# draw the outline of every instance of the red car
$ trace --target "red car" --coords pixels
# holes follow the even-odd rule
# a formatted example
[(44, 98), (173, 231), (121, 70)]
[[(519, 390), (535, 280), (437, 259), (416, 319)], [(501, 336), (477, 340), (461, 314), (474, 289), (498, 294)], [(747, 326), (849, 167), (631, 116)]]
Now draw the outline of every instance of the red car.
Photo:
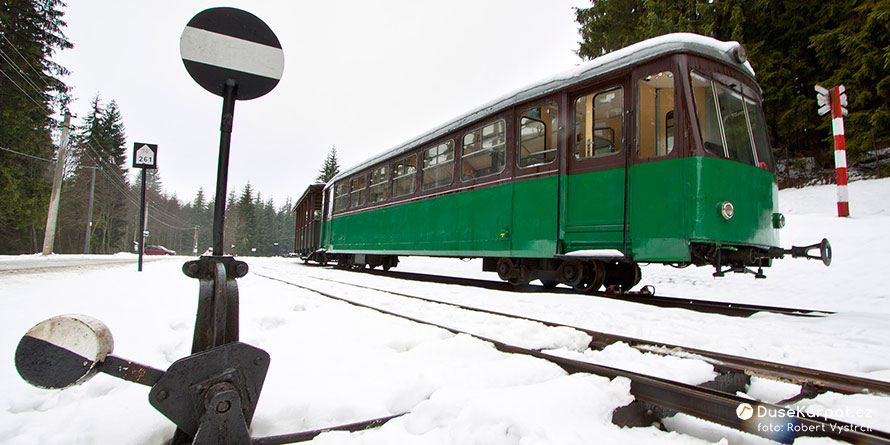
[(159, 245), (149, 245), (145, 247), (144, 252), (145, 255), (175, 255), (176, 253), (175, 251), (171, 250)]

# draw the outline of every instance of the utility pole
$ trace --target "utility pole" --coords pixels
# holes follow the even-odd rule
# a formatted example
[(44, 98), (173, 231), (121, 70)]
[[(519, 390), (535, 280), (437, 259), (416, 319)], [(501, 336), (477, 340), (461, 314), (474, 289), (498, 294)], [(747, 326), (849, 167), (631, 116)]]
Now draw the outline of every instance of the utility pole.
[(64, 116), (61, 131), (60, 145), (53, 183), (53, 186), (48, 210), (42, 255), (52, 255), (57, 222), (61, 184), (63, 175), (69, 136), (70, 112), (66, 110)]
[(98, 167), (92, 166), (85, 166), (83, 167), (91, 169), (91, 178), (90, 195), (88, 205), (88, 209), (85, 232), (84, 250), (83, 254), (89, 254), (90, 252), (91, 233), (92, 221), (92, 216), (94, 200), (95, 172)]

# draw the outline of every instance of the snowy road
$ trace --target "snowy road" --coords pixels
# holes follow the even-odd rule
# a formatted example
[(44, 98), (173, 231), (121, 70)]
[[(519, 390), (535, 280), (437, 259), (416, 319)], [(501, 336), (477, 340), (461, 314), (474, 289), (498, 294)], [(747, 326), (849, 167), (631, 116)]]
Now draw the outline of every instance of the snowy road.
[[(117, 255), (52, 255), (48, 256), (38, 255), (6, 256), (0, 256), (0, 274), (7, 274), (27, 272), (59, 270), (65, 268), (75, 268), (80, 269), (123, 264), (132, 264), (135, 269), (139, 257), (129, 254), (119, 254)], [(143, 264), (155, 261), (174, 260), (183, 261), (182, 257), (178, 258), (166, 256), (143, 256)]]
[[(362, 433), (327, 433), (312, 443), (451, 444), (697, 443), (702, 442), (759, 443), (763, 440), (679, 416), (667, 422), (673, 433), (651, 428), (622, 429), (611, 424), (611, 411), (631, 401), (627, 380), (567, 374), (554, 365), (534, 359), (502, 353), (482, 341), (344, 304), (261, 276), (267, 275), (399, 310), (533, 346), (550, 348), (572, 357), (689, 381), (706, 380), (713, 370), (701, 361), (660, 358), (619, 344), (598, 352), (583, 350), (583, 333), (470, 315), (436, 306), (410, 303), (377, 292), (319, 281), (311, 277), (324, 277), (598, 330), (883, 380), (890, 380), (890, 295), (883, 284), (890, 245), (890, 180), (852, 182), (853, 218), (833, 218), (833, 187), (785, 191), (779, 196), (789, 220), (782, 244), (802, 245), (828, 236), (835, 248), (835, 263), (827, 269), (817, 262), (785, 260), (766, 270), (766, 281), (742, 275), (713, 280), (710, 270), (644, 266), (643, 284), (653, 284), (661, 294), (838, 311), (825, 318), (798, 318), (765, 313), (742, 319), (569, 294), (508, 291), (404, 280), (305, 265), (291, 258), (246, 258), (252, 272), (238, 281), (241, 298), (241, 340), (269, 351), (273, 359), (252, 427), (253, 436), (274, 435), (408, 412), (378, 429)], [(147, 404), (148, 388), (100, 375), (86, 384), (59, 393), (26, 386), (13, 367), (13, 354), (20, 336), (39, 321), (63, 313), (85, 313), (106, 322), (115, 336), (115, 355), (163, 369), (189, 353), (198, 291), (197, 283), (180, 272), (185, 256), (148, 263), (140, 275), (132, 263), (79, 268), (75, 259), (63, 268), (0, 273), (0, 294), (7, 309), (0, 314), (0, 443), (161, 443), (172, 435), (172, 424)], [(844, 396), (829, 393), (800, 404), (811, 410), (831, 410), (835, 418), (890, 431), (890, 397), (875, 395)], [(477, 261), (413, 258), (404, 260), (397, 270), (494, 279)], [(756, 379), (747, 395), (776, 401), (795, 393), (798, 388)], [(800, 443), (832, 443), (823, 439), (806, 439)], [(4, 257), (1, 264), (21, 257)]]

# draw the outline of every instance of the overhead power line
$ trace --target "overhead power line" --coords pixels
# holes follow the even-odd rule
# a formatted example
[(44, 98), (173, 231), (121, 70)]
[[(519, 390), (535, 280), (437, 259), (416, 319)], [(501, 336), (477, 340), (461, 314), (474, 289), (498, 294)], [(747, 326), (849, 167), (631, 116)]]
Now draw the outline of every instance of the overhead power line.
[(9, 65), (13, 67), (13, 68), (32, 89), (38, 92), (42, 93), (41, 90), (34, 82), (15, 62), (7, 53), (0, 48), (0, 57), (7, 61)]
[(37, 78), (41, 80), (48, 90), (50, 87), (43, 77), (43, 74), (39, 71), (25, 58), (14, 44), (7, 38), (5, 34), (0, 34), (0, 35), (19, 56), (31, 69), (35, 74)]
[(0, 147), (0, 151), (1, 150), (13, 153), (19, 155), (35, 159), (52, 163), (56, 162), (55, 161), (50, 159), (45, 158), (24, 153), (18, 151), (3, 147)]
[(0, 69), (0, 73), (1, 73), (17, 88), (23, 93), (26, 97), (37, 105), (42, 107), (46, 105), (36, 100), (27, 92), (14, 80), (7, 74), (4, 70)]
[[(111, 185), (124, 197), (126, 201), (138, 208), (139, 206), (134, 196), (135, 193), (124, 179), (109, 173), (105, 167), (110, 165), (98, 152), (93, 145), (93, 141), (87, 140), (86, 147), (95, 154), (95, 158), (87, 153), (82, 153), (94, 162), (96, 166), (106, 177)], [(14, 61), (12, 57), (0, 48), (0, 55), (24, 81), (26, 86), (35, 92), (42, 99), (45, 93), (19, 65)], [(3, 39), (16, 53), (31, 70), (47, 89), (52, 89), (42, 75), (21, 53), (15, 45), (4, 35), (0, 34)], [(163, 209), (149, 197), (147, 202), (156, 212), (180, 225), (185, 225), (175, 216)], [(0, 70), (3, 75), (30, 100), (39, 106), (46, 106), (38, 101), (5, 71)], [(150, 212), (148, 217), (156, 222), (175, 230), (194, 230), (194, 227), (179, 227), (162, 220)], [(47, 162), (54, 162), (56, 161), (31, 155), (3, 147), (0, 147), (4, 151)], [(100, 148), (104, 149), (98, 141), (97, 142)]]

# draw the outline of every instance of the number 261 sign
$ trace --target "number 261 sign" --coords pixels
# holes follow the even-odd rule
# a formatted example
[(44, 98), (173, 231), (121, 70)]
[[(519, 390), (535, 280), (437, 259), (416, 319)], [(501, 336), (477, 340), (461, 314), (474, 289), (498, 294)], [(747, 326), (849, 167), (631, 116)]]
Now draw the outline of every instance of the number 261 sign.
[(133, 164), (133, 168), (138, 168), (157, 169), (157, 144), (137, 143), (134, 143)]

